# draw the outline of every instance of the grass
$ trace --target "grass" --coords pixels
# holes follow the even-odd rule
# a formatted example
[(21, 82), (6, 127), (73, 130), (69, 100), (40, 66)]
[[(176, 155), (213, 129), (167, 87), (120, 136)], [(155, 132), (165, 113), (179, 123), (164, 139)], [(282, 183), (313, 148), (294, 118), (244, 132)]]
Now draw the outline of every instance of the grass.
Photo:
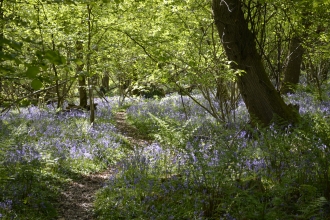
[(330, 171), (329, 156), (330, 135), (329, 100), (318, 101), (308, 94), (302, 92), (287, 97), (287, 102), (300, 105), (302, 121), (298, 127), (280, 130), (273, 126), (258, 130), (247, 127), (247, 113), (243, 103), (235, 111), (235, 119), (228, 123), (219, 123), (184, 96), (185, 108), (182, 107), (181, 98), (177, 95), (168, 96), (160, 100), (128, 99), (125, 108), (128, 115), (128, 122), (137, 127), (138, 131), (154, 140), (149, 146), (132, 148), (124, 137), (120, 135), (114, 126), (114, 112), (124, 110), (116, 106), (117, 101), (111, 99), (109, 104), (99, 102), (95, 126), (89, 126), (87, 114), (81, 112), (65, 113), (58, 113), (50, 107), (43, 109), (29, 107), (1, 116), (0, 125), (1, 166), (0, 173), (0, 212), (3, 219), (51, 219), (57, 216), (54, 204), (62, 186), (71, 179), (115, 165), (117, 171), (98, 192), (94, 206), (97, 219), (270, 219), (330, 219)]

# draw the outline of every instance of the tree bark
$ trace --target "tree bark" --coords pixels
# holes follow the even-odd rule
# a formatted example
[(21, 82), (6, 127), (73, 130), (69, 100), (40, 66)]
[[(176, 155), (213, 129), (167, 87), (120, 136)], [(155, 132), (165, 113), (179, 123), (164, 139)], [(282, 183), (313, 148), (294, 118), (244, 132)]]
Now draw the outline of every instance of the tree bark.
[[(76, 70), (77, 72), (79, 76), (78, 84), (79, 82), (79, 97), (80, 103), (79, 105), (83, 107), (87, 106), (87, 97), (86, 82), (86, 78), (83, 74), (79, 74), (80, 73), (83, 71), (84, 65), (85, 64), (78, 64)], [(77, 58), (82, 61), (83, 59), (83, 45), (81, 41), (77, 41), (76, 44), (76, 48)]]
[(302, 59), (304, 51), (304, 50), (301, 44), (301, 40), (297, 37), (293, 37), (291, 40), (289, 50), (289, 60), (284, 72), (284, 77), (283, 84), (281, 88), (281, 93), (284, 94), (290, 93), (294, 93), (296, 87), (299, 82), (299, 78), (301, 73), (301, 71), (300, 67), (302, 63)]
[[(230, 61), (233, 61), (233, 68), (243, 70), (243, 74), (238, 76), (238, 86), (250, 115), (251, 120), (254, 125), (257, 124), (268, 125), (273, 122), (278, 123), (294, 123), (298, 122), (298, 114), (293, 109), (286, 105), (280, 95), (271, 83), (267, 75), (260, 56), (257, 51), (255, 41), (255, 37), (249, 29), (248, 21), (244, 18), (244, 14), (240, 0), (214, 0), (212, 5), (214, 18), (223, 47), (227, 56)], [(275, 120), (280, 118), (283, 120)]]
[(109, 83), (110, 79), (108, 75), (106, 74), (108, 73), (104, 73), (103, 77), (102, 78), (102, 87), (103, 87), (105, 91), (109, 91)]
[(89, 96), (90, 112), (90, 124), (93, 124), (95, 120), (94, 95), (93, 96), (94, 85), (94, 81), (93, 77), (90, 77), (91, 73), (91, 49), (92, 31), (91, 26), (92, 26), (91, 22), (92, 18), (91, 19), (92, 11), (92, 7), (88, 4), (87, 3), (88, 20), (87, 25), (88, 23), (88, 34), (87, 49), (88, 51), (87, 56), (87, 60), (86, 58), (87, 63), (86, 68), (87, 66), (87, 72), (89, 76), (88, 79)]
[[(52, 66), (55, 76), (56, 81), (55, 79), (56, 88), (55, 86), (56, 91), (57, 101), (57, 108), (64, 107), (62, 106), (63, 102), (60, 92), (59, 83), (59, 81), (58, 72), (55, 64), (53, 63), (52, 62)], [(52, 49), (55, 53), (56, 51), (56, 47), (54, 39), (54, 35), (52, 34), (51, 33), (52, 45)]]
[(80, 102), (79, 102), (80, 104), (79, 105), (83, 107), (87, 106), (87, 97), (86, 84), (86, 80), (85, 76), (80, 76), (79, 79), (79, 98)]
[[(4, 28), (5, 20), (4, 22), (4, 17), (3, 4), (4, 0), (0, 0), (0, 19), (1, 23), (0, 28), (0, 40), (2, 41), (4, 37), (4, 31), (3, 33)], [(3, 85), (2, 87), (3, 81), (2, 83), (2, 79), (0, 76), (0, 97), (1, 97), (3, 90)], [(1, 44), (0, 46), (0, 53), (4, 52), (3, 51), (3, 48)]]

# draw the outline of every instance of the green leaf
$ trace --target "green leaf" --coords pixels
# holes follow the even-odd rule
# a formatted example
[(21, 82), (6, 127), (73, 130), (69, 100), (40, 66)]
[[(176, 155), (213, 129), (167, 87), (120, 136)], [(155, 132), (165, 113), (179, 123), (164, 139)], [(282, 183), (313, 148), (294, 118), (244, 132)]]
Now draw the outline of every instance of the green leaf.
[(23, 63), (18, 59), (15, 59), (14, 62), (18, 65)]
[(18, 42), (11, 40), (7, 40), (9, 39), (2, 38), (1, 40), (0, 38), (0, 43), (1, 47), (3, 45), (7, 45), (13, 49), (17, 51), (20, 50), (21, 50), (21, 49), (23, 45), (23, 43), (22, 42)]
[(45, 54), (44, 57), (52, 63), (54, 64), (61, 65), (59, 64), (64, 64), (65, 62), (65, 58), (60, 55), (58, 51), (48, 50), (46, 52), (45, 50)]
[(42, 88), (43, 84), (42, 83), (39, 79), (34, 79), (31, 83), (31, 87), (35, 90), (40, 90), (38, 89)]
[(80, 66), (84, 64), (82, 60), (80, 59), (75, 59), (74, 61), (76, 65)]
[(12, 41), (10, 45), (9, 45), (12, 49), (17, 50), (17, 51), (22, 49), (23, 43), (14, 41)]
[(39, 67), (35, 66), (29, 66), (26, 72), (26, 75), (27, 77), (32, 79), (36, 77), (36, 76), (40, 71)]

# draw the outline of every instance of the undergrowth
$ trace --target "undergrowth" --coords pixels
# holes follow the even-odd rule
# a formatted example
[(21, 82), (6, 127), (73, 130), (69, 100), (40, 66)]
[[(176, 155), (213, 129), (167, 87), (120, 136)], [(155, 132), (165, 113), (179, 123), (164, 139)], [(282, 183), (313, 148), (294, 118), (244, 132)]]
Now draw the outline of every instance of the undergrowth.
[(177, 107), (164, 114), (164, 106), (169, 106), (169, 103), (156, 105), (154, 101), (148, 101), (144, 105), (132, 106), (129, 110), (130, 118), (139, 129), (145, 129), (153, 135), (155, 142), (151, 145), (143, 149), (136, 149), (134, 156), (129, 158), (118, 170), (116, 175), (109, 181), (108, 186), (99, 191), (95, 205), (99, 219), (255, 219), (326, 219), (330, 218), (329, 140), (330, 136), (329, 128), (330, 118), (323, 115), (327, 110), (303, 112), (301, 124), (293, 128), (278, 129), (273, 126), (258, 130), (250, 128), (246, 125), (237, 129), (228, 129), (227, 126), (208, 119), (202, 122), (199, 117), (193, 117), (188, 121), (176, 118), (182, 113)]
[(160, 100), (129, 100), (125, 108), (128, 115), (128, 122), (154, 141), (145, 147), (132, 146), (114, 127), (114, 110), (112, 104), (99, 104), (95, 125), (89, 125), (86, 112), (57, 113), (50, 107), (39, 109), (35, 107), (21, 108), (20, 112), (12, 111), (0, 117), (0, 214), (3, 219), (56, 219), (56, 200), (65, 183), (84, 174), (100, 171), (110, 166), (117, 169), (103, 188), (98, 191), (94, 206), (96, 219), (268, 219), (330, 219), (330, 171), (329, 160), (330, 130), (329, 105), (328, 101), (319, 102), (307, 97), (301, 97), (302, 103), (298, 103), (298, 98), (289, 96), (287, 101), (300, 104), (301, 124), (281, 130), (272, 125), (262, 129), (250, 128), (246, 123), (246, 110), (244, 106), (240, 106), (235, 114), (238, 119), (230, 124), (216, 121), (187, 99), (183, 109), (180, 96), (173, 95)]
[(41, 109), (33, 106), (9, 112), (1, 116), (0, 126), (0, 218), (5, 219), (56, 219), (58, 198), (59, 194), (70, 180), (79, 178), (83, 175), (103, 170), (116, 163), (126, 156), (127, 147), (110, 120), (112, 112), (110, 106), (100, 104), (100, 109), (97, 113), (97, 120), (94, 126), (88, 124), (88, 112), (77, 111), (67, 112), (57, 112), (51, 105)]

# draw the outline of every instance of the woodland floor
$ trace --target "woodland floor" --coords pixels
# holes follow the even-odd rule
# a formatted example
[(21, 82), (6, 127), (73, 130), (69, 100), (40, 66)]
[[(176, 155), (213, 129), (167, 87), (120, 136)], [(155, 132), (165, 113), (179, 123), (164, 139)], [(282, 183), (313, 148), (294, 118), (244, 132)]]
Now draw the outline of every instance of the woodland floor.
[[(62, 191), (58, 202), (57, 209), (59, 215), (57, 220), (94, 220), (93, 211), (93, 204), (97, 190), (103, 187), (105, 183), (109, 178), (114, 173), (115, 167), (109, 167), (107, 170), (97, 173), (86, 175), (81, 176), (69, 182), (67, 186)], [(144, 146), (148, 144), (148, 141), (143, 139), (138, 133), (136, 128), (126, 122), (126, 112), (122, 111), (116, 113), (115, 117), (116, 123), (116, 127), (121, 134), (130, 142), (132, 146)]]

